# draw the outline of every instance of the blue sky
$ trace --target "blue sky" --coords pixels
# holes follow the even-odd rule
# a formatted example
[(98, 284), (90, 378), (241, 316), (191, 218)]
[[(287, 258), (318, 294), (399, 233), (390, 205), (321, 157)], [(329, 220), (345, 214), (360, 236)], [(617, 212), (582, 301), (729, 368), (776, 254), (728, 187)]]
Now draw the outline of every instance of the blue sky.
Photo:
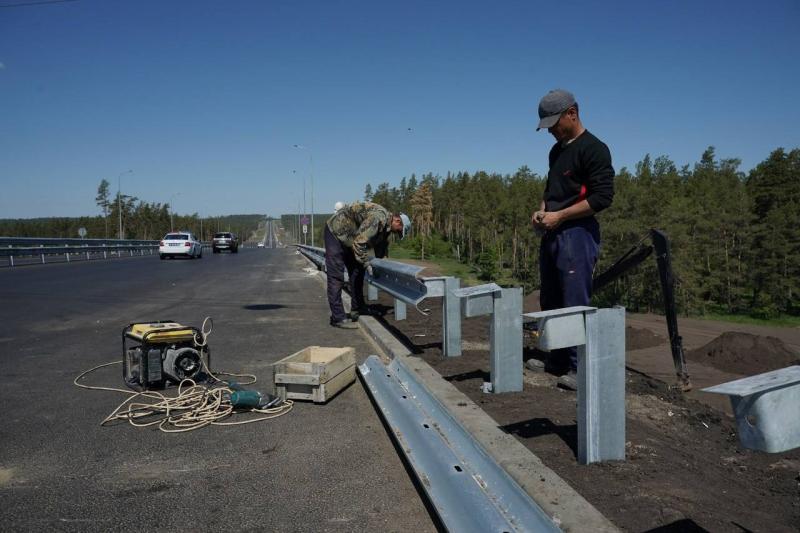
[[(524, 164), (543, 174), (552, 137), (535, 129), (538, 99), (551, 88), (564, 87), (576, 93), (585, 125), (610, 146), (615, 167), (633, 167), (646, 153), (669, 156), (679, 165), (695, 163), (708, 145), (715, 145), (719, 157), (740, 157), (745, 172), (778, 147), (800, 147), (800, 112), (795, 101), (800, 87), (800, 4), (796, 1), (508, 2), (164, 0), (79, 0), (34, 6), (0, 8), (0, 218), (99, 214), (94, 199), (100, 179), (108, 179), (115, 191), (120, 172), (123, 192), (153, 203), (171, 201), (178, 212), (203, 214), (264, 213), (275, 215), (296, 211), (305, 179), (308, 211), (311, 207), (309, 175), (313, 167), (316, 212), (330, 212), (335, 201), (361, 198), (366, 183), (397, 182), (412, 173), (484, 170), (509, 174)], [(1, 6), (36, 0), (0, 0)]]

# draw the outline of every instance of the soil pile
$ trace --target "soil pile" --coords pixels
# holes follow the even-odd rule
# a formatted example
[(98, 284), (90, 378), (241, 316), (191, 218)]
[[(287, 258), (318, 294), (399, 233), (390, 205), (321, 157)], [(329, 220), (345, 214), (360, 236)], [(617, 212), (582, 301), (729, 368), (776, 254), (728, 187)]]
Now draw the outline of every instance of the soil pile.
[(627, 325), (625, 334), (626, 350), (636, 350), (658, 346), (666, 342), (664, 337), (646, 329), (635, 328)]
[(687, 353), (688, 359), (731, 373), (746, 375), (753, 375), (778, 369), (800, 363), (798, 355), (789, 350), (781, 340), (774, 337), (756, 335), (740, 332), (726, 332), (707, 344)]

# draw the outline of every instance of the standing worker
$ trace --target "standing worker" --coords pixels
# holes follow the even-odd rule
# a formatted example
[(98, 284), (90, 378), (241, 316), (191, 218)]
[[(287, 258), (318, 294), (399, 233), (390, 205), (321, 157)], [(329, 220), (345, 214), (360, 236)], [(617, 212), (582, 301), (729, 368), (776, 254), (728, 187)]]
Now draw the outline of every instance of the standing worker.
[[(387, 255), (389, 233), (398, 233), (401, 239), (406, 235), (412, 225), (408, 216), (402, 213), (393, 214), (380, 205), (370, 202), (355, 202), (342, 206), (327, 222), (324, 231), (324, 238), (327, 279), (327, 294), (331, 313), (330, 324), (335, 327), (350, 329), (356, 329), (359, 314), (366, 314), (367, 308), (363, 296), (363, 284), (365, 272), (372, 273), (367, 252), (369, 248), (373, 249), (376, 257), (381, 258)], [(345, 314), (341, 296), (344, 280), (345, 268), (349, 277), (352, 299), (352, 310), (349, 317)]]
[[(580, 119), (578, 103), (570, 92), (558, 89), (551, 91), (540, 100), (538, 111), (540, 119), (537, 131), (545, 127), (556, 141), (549, 154), (549, 169), (547, 182), (539, 210), (532, 214), (532, 222), (535, 228), (543, 232), (540, 253), (540, 273), (541, 281), (540, 302), (542, 310), (589, 305), (592, 293), (593, 273), (600, 247), (600, 230), (595, 214), (611, 205), (614, 193), (613, 185), (614, 171), (608, 147), (584, 127)], [(559, 385), (573, 390), (577, 389), (577, 351), (575, 347), (553, 351), (553, 362), (563, 374), (558, 381)]]

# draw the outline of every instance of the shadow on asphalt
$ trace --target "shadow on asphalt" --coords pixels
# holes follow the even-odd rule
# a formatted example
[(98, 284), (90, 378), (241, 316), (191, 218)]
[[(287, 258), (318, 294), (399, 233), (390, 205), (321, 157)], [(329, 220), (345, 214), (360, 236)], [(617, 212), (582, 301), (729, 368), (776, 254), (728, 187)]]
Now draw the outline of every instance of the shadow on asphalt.
[(285, 308), (288, 306), (277, 304), (252, 304), (248, 305), (242, 306), (243, 309), (254, 311), (266, 311), (280, 309)]

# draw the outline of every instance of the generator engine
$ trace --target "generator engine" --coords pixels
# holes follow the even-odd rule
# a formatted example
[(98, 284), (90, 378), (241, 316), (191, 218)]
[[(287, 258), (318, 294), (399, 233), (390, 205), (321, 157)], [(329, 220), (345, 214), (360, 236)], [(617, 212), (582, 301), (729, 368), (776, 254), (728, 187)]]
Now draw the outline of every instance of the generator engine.
[[(122, 330), (123, 379), (130, 388), (139, 391), (162, 389), (170, 383), (179, 383), (186, 378), (196, 381), (203, 381), (208, 376), (203, 372), (204, 368), (210, 369), (210, 353), (201, 333), (196, 327), (184, 326), (171, 320), (131, 324)], [(129, 341), (139, 344), (128, 345)]]

